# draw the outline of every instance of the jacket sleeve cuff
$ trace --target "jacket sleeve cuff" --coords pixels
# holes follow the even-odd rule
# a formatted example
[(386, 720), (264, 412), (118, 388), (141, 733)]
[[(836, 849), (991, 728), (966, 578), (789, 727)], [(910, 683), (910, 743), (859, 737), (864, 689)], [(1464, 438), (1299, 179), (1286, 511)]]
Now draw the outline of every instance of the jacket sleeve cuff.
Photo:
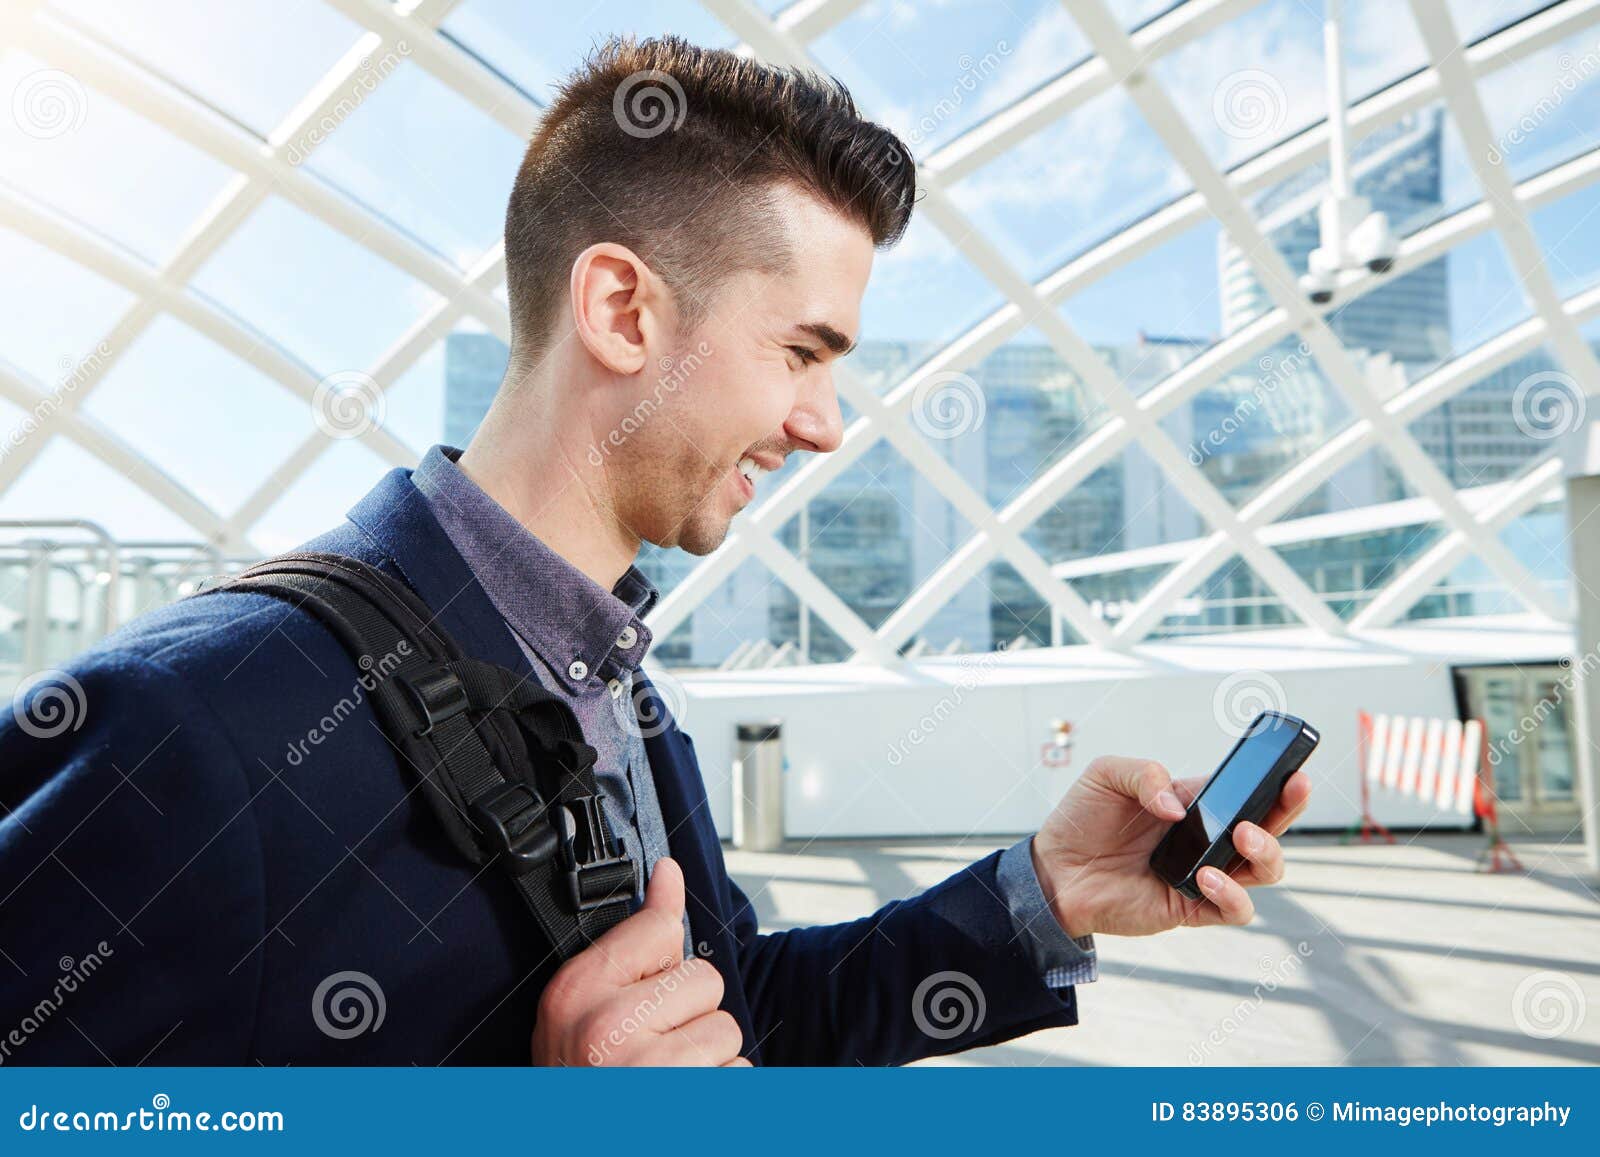
[(1051, 911), (1033, 865), (1030, 835), (1003, 852), (998, 862), (996, 879), (1001, 898), (1009, 910), (1017, 937), (1025, 946), (1046, 986), (1054, 990), (1098, 979), (1097, 954), (1092, 934), (1077, 938), (1069, 937)]

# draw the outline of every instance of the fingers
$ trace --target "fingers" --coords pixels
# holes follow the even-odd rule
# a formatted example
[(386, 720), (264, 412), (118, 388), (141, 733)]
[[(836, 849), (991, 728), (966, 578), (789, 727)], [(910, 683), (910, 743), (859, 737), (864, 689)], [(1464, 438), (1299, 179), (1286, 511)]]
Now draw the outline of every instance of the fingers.
[(1279, 841), (1260, 826), (1241, 821), (1234, 829), (1233, 840), (1234, 847), (1246, 862), (1247, 867), (1234, 874), (1234, 878), (1247, 887), (1265, 884), (1270, 885), (1278, 882), (1284, 877), (1284, 858)]
[[(1284, 877), (1284, 863), (1281, 845), (1275, 837), (1287, 831), (1308, 805), (1311, 788), (1311, 781), (1304, 771), (1296, 771), (1285, 784), (1278, 799), (1260, 825), (1240, 823), (1235, 829), (1235, 847), (1247, 863), (1232, 874), (1245, 887), (1278, 883)], [(1264, 841), (1254, 850), (1246, 847), (1253, 837), (1246, 829), (1253, 829)]]
[[(1201, 922), (1218, 922), (1230, 925), (1243, 925), (1249, 923), (1255, 913), (1253, 903), (1241, 884), (1215, 867), (1205, 867), (1199, 872), (1196, 881), (1202, 893), (1210, 902), (1219, 919), (1196, 921)], [(1197, 915), (1207, 913), (1208, 909), (1204, 907), (1198, 910)]]
[(648, 1064), (656, 1065), (706, 1066), (723, 1067), (738, 1059), (743, 1037), (737, 1021), (725, 1011), (717, 1010), (693, 1020), (662, 1036), (650, 1053)]
[(1172, 779), (1166, 768), (1155, 761), (1122, 757), (1106, 756), (1094, 761), (1103, 768), (1104, 781), (1115, 790), (1138, 801), (1142, 808), (1157, 818), (1168, 823), (1182, 818), (1186, 808), (1172, 789)]
[[(1138, 801), (1143, 809), (1165, 822), (1173, 822), (1181, 818), (1208, 781), (1209, 776), (1200, 776), (1174, 781), (1165, 767), (1154, 761), (1106, 755), (1096, 760), (1102, 772), (1102, 780), (1115, 790)], [(1311, 790), (1310, 779), (1302, 769), (1291, 776), (1261, 826), (1270, 834), (1277, 835), (1285, 831), (1306, 808)]]
[(1192, 804), (1211, 777), (1202, 775), (1174, 781), (1173, 786), (1173, 791), (1185, 808)]
[(671, 858), (665, 858), (657, 862), (647, 886), (644, 904), (640, 910), (610, 929), (568, 963), (584, 971), (595, 970), (612, 986), (623, 987), (675, 967), (683, 961), (684, 882), (681, 870)]
[[(1242, 821), (1233, 828), (1233, 846), (1244, 861), (1232, 876), (1209, 866), (1197, 874), (1196, 883), (1206, 901), (1194, 905), (1182, 922), (1192, 926), (1245, 925), (1254, 918), (1254, 905), (1245, 888), (1279, 883), (1286, 875), (1282, 847), (1276, 837), (1286, 831), (1308, 806), (1312, 782), (1303, 770), (1295, 772), (1285, 783), (1281, 792), (1261, 824)], [(1174, 782), (1171, 791), (1187, 807), (1204, 787), (1209, 777), (1196, 777)]]
[(664, 1032), (693, 1021), (718, 1008), (724, 994), (725, 982), (720, 971), (708, 961), (690, 958), (671, 970), (636, 982), (619, 994), (620, 1006), (646, 1015), (654, 1031)]
[(1307, 807), (1311, 790), (1311, 780), (1303, 769), (1294, 773), (1285, 784), (1278, 798), (1261, 825), (1272, 835), (1279, 835), (1286, 831)]
[(655, 865), (642, 908), (562, 965), (541, 994), (531, 1053), (535, 1064), (671, 1064), (724, 1066), (737, 1063), (743, 1040), (738, 1022), (720, 1007), (725, 983), (720, 971), (706, 959), (683, 960), (685, 888), (681, 869), (669, 858)]

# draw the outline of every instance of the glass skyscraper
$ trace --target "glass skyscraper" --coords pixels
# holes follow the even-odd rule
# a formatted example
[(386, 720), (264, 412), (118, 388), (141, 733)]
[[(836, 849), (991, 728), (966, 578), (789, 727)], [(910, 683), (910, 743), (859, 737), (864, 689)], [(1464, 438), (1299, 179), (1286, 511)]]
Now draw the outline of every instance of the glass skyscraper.
[(487, 412), (504, 375), (509, 353), (505, 343), (491, 333), (457, 332), (449, 334), (445, 342), (444, 442), (450, 446), (465, 447)]

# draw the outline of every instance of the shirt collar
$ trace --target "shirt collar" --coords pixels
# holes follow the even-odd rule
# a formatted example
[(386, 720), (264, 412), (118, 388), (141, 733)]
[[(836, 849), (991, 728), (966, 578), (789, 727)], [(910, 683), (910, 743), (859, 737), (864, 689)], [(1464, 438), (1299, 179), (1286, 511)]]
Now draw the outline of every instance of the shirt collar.
[(609, 592), (537, 538), (466, 475), (456, 462), (460, 450), (435, 445), (414, 471), (411, 479), (509, 627), (570, 692), (587, 689), (638, 670), (653, 637), (641, 620), (657, 602), (660, 592), (632, 564)]

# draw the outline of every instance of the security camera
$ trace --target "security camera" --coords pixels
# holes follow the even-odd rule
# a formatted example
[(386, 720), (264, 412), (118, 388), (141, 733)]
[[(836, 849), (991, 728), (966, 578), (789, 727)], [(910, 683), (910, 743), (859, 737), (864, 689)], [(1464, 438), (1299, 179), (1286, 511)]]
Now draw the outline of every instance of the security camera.
[(1393, 268), (1398, 245), (1384, 213), (1373, 210), (1368, 200), (1354, 193), (1347, 146), (1348, 114), (1345, 93), (1341, 0), (1325, 0), (1324, 57), (1328, 109), (1329, 186), (1319, 206), (1320, 247), (1310, 254), (1307, 274), (1300, 281), (1314, 303), (1324, 304), (1331, 300), (1334, 286), (1365, 269), (1375, 275), (1386, 274)]
[(1382, 211), (1369, 213), (1351, 232), (1348, 239), (1348, 248), (1354, 260), (1376, 274), (1386, 273), (1393, 267), (1397, 245), (1386, 216)]
[(1325, 305), (1332, 301), (1336, 285), (1335, 275), (1331, 272), (1317, 267), (1314, 263), (1311, 269), (1300, 277), (1299, 282), (1302, 289), (1308, 296), (1311, 302), (1318, 305)]
[(1366, 198), (1329, 196), (1319, 206), (1321, 245), (1309, 254), (1307, 272), (1301, 279), (1302, 287), (1315, 304), (1328, 304), (1341, 280), (1364, 268), (1374, 274), (1387, 273), (1394, 265), (1397, 243), (1384, 212), (1372, 211)]

